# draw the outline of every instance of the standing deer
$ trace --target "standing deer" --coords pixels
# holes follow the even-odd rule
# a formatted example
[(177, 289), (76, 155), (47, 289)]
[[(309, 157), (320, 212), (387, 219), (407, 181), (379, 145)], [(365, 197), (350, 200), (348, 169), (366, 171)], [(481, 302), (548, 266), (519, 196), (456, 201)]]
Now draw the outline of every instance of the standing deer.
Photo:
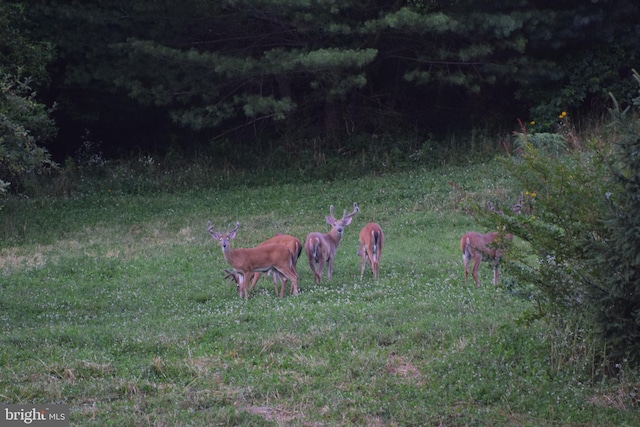
[(292, 282), (292, 293), (296, 296), (298, 292), (297, 283), (297, 274), (295, 266), (293, 262), (293, 255), (287, 247), (279, 244), (267, 244), (253, 248), (236, 249), (232, 249), (229, 242), (236, 237), (236, 233), (239, 227), (239, 223), (237, 223), (234, 229), (225, 233), (216, 232), (210, 220), (208, 223), (208, 230), (213, 239), (220, 243), (224, 257), (227, 263), (235, 269), (236, 274), (235, 278), (240, 296), (248, 300), (248, 282), (252, 273), (259, 272), (268, 272), (272, 271), (284, 277)]
[[(298, 259), (302, 251), (302, 244), (299, 239), (290, 235), (280, 233), (259, 244), (258, 247), (271, 244), (279, 244), (288, 248), (291, 252), (293, 266), (296, 267)], [(279, 277), (281, 281), (281, 286), (280, 297), (284, 296), (286, 277), (275, 274), (273, 276), (275, 293), (278, 295), (277, 286), (277, 278)], [(253, 290), (259, 278), (261, 273), (255, 272), (251, 281), (250, 290)], [(294, 292), (292, 288), (290, 292)]]
[(369, 223), (361, 229), (359, 236), (360, 245), (358, 247), (358, 255), (362, 257), (361, 276), (361, 280), (362, 280), (367, 261), (369, 261), (375, 279), (379, 279), (379, 264), (384, 242), (384, 234), (379, 224), (375, 223)]
[(352, 222), (353, 216), (359, 212), (358, 204), (354, 202), (354, 210), (349, 214), (344, 210), (342, 219), (337, 220), (334, 215), (334, 208), (332, 204), (330, 207), (330, 216), (326, 216), (326, 223), (332, 227), (330, 231), (325, 234), (317, 232), (313, 232), (307, 235), (305, 242), (305, 251), (308, 258), (311, 269), (314, 275), (314, 283), (320, 283), (322, 279), (322, 273), (324, 268), (325, 262), (328, 264), (327, 275), (329, 280), (331, 280), (335, 255), (345, 228)]
[(502, 248), (505, 240), (512, 241), (514, 235), (495, 232), (484, 234), (473, 232), (468, 232), (461, 237), (460, 244), (464, 265), (464, 270), (465, 282), (468, 278), (468, 266), (472, 258), (474, 262), (471, 273), (476, 285), (479, 286), (479, 281), (477, 272), (483, 258), (493, 261), (494, 281), (494, 285), (497, 286), (499, 279), (499, 261), (503, 254)]

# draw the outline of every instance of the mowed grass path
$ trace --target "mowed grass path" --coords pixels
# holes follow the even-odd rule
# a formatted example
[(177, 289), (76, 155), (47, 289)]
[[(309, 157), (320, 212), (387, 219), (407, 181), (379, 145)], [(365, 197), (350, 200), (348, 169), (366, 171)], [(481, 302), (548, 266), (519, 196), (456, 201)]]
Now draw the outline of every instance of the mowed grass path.
[[(528, 325), (518, 321), (533, 302), (505, 276), (505, 287), (490, 287), (491, 269), (482, 267), (480, 289), (463, 280), (458, 238), (474, 226), (472, 219), (457, 206), (461, 196), (448, 183), (453, 181), (477, 198), (504, 197), (516, 191), (494, 163), (319, 183), (249, 186), (220, 179), (209, 188), (178, 194), (163, 193), (132, 195), (107, 190), (67, 199), (10, 199), (1, 213), (3, 239), (0, 251), (0, 401), (7, 403), (69, 403), (72, 426), (346, 425), (390, 426), (421, 425), (636, 425), (638, 410), (622, 408), (615, 401), (617, 389), (556, 369), (543, 321)], [(207, 219), (222, 228), (240, 221), (235, 247), (251, 247), (280, 231), (303, 239), (311, 231), (329, 231), (324, 219), (332, 203), (338, 212), (351, 209), (355, 200), (362, 210), (347, 229), (338, 251), (333, 281), (314, 286), (307, 260), (302, 256), (298, 264), (300, 295), (275, 298), (271, 281), (261, 280), (247, 303), (239, 299), (234, 286), (223, 280), (226, 265), (219, 247), (206, 232)], [(368, 271), (360, 281), (360, 261), (355, 250), (359, 229), (371, 220), (381, 224), (387, 237), (378, 282)]]

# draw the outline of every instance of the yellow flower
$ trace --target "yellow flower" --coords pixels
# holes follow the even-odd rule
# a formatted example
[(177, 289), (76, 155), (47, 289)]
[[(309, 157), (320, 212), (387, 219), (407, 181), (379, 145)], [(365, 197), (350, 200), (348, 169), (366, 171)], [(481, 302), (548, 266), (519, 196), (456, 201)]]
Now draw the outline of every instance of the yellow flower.
[(530, 124), (530, 125), (534, 125), (537, 123), (535, 121), (531, 121)]
[(560, 115), (559, 116), (560, 119), (564, 119), (567, 115), (566, 111), (562, 111)]

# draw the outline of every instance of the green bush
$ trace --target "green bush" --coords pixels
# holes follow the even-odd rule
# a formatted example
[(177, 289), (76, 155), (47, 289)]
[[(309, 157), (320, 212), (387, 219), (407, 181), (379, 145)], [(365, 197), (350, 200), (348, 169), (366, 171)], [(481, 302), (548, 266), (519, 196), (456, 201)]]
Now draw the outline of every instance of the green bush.
[[(530, 320), (541, 319), (548, 323), (548, 340), (555, 352), (550, 368), (553, 372), (565, 368), (568, 361), (584, 361), (585, 350), (592, 337), (585, 333), (590, 314), (587, 283), (597, 282), (601, 277), (601, 271), (589, 249), (594, 238), (604, 238), (607, 232), (602, 221), (606, 211), (606, 194), (612, 187), (611, 173), (606, 161), (607, 154), (596, 150), (604, 144), (597, 138), (580, 143), (580, 149), (567, 150), (568, 142), (558, 142), (561, 135), (529, 134), (524, 130), (515, 136), (518, 155), (504, 159), (503, 164), (516, 181), (515, 190), (498, 201), (493, 211), (476, 204), (474, 210), (480, 223), (492, 229), (504, 230), (517, 236), (516, 243), (509, 250), (503, 265), (512, 281), (505, 284), (521, 294), (530, 295), (535, 301), (535, 309), (523, 317)], [(522, 201), (516, 210), (517, 199)]]
[[(555, 351), (553, 368), (562, 369), (567, 361), (580, 362), (588, 369), (604, 368), (603, 372), (614, 373), (625, 363), (635, 366), (640, 362), (640, 261), (640, 181), (640, 121), (628, 107), (623, 112), (617, 104), (611, 111), (613, 131), (608, 142), (594, 136), (582, 142), (573, 132), (562, 134), (528, 134), (526, 129), (516, 135), (518, 155), (504, 160), (503, 165), (515, 177), (517, 184), (513, 200), (518, 196), (521, 202), (513, 206), (498, 200), (494, 209), (486, 209), (477, 203), (474, 208), (480, 222), (489, 227), (513, 233), (519, 240), (509, 251), (505, 267), (516, 281), (508, 285), (528, 292), (536, 302), (536, 309), (525, 317), (529, 319), (544, 319), (548, 324), (549, 340)], [(633, 104), (640, 106), (639, 96)], [(640, 74), (634, 76), (640, 84)]]
[[(614, 98), (614, 108), (610, 110), (612, 117), (612, 124), (620, 136), (615, 142), (611, 165), (614, 186), (606, 195), (606, 213), (604, 223), (607, 239), (593, 238), (591, 253), (601, 273), (600, 280), (590, 283), (590, 294), (599, 338), (603, 339), (610, 358), (618, 368), (625, 359), (634, 366), (640, 364), (640, 215), (640, 130), (640, 118), (629, 108), (622, 110)], [(640, 76), (634, 69), (634, 78), (640, 85)], [(634, 101), (634, 107), (640, 107), (640, 95)]]

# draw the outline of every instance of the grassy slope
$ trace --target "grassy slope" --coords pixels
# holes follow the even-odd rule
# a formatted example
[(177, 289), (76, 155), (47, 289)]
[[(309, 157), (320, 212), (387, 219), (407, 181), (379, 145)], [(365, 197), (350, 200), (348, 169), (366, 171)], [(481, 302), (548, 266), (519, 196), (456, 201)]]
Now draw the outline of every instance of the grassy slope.
[[(4, 238), (0, 255), (0, 326), (0, 402), (67, 402), (72, 406), (72, 425), (366, 425), (635, 425), (638, 409), (623, 411), (615, 402), (620, 389), (585, 384), (577, 377), (550, 369), (551, 350), (545, 342), (545, 325), (519, 326), (514, 322), (531, 303), (505, 290), (490, 288), (490, 269), (482, 268), (483, 288), (464, 283), (457, 238), (473, 226), (472, 219), (456, 208), (458, 194), (447, 184), (451, 179), (479, 197), (508, 192), (508, 177), (501, 176), (494, 163), (314, 184), (238, 188), (227, 182), (217, 184), (218, 189), (179, 194), (126, 195), (108, 191), (72, 199), (9, 201), (1, 215)], [(240, 300), (231, 284), (223, 282), (224, 258), (206, 232), (207, 218), (220, 226), (241, 222), (235, 247), (251, 246), (281, 230), (303, 239), (309, 231), (325, 231), (329, 204), (348, 210), (356, 200), (362, 209), (346, 233), (338, 253), (333, 282), (314, 286), (304, 254), (299, 263), (301, 296), (275, 299), (270, 282), (261, 281), (247, 304)], [(359, 229), (370, 220), (382, 224), (387, 240), (377, 284), (369, 272), (361, 282), (355, 246)]]

